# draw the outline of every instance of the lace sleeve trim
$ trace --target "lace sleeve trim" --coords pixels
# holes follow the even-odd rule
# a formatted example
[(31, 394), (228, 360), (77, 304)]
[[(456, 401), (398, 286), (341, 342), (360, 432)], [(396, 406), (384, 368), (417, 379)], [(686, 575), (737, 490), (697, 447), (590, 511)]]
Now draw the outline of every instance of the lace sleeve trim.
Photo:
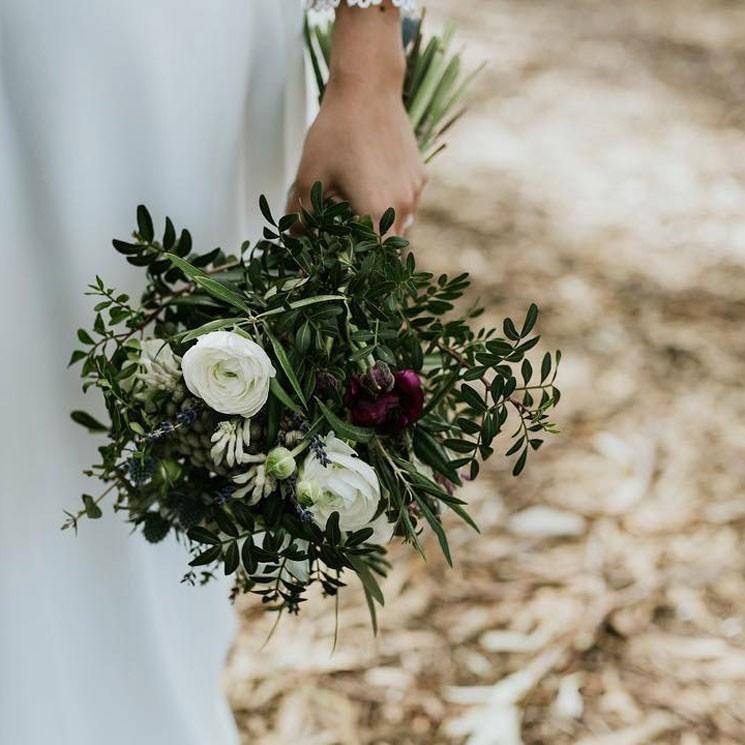
[[(343, 0), (306, 0), (306, 6), (310, 9), (322, 11), (338, 7)], [(406, 15), (413, 15), (417, 13), (418, 9), (418, 0), (392, 0), (393, 4), (402, 10)], [(367, 8), (380, 5), (383, 0), (345, 0), (348, 6), (353, 7)]]

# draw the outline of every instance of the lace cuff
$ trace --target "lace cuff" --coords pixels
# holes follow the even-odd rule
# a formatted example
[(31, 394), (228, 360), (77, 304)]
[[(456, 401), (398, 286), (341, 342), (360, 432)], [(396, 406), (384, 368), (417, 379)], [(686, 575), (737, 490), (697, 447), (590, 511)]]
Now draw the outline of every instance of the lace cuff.
[[(343, 0), (306, 0), (306, 8), (321, 11), (332, 9), (338, 7)], [(418, 0), (392, 0), (393, 5), (401, 9), (401, 11), (407, 15), (415, 15), (418, 10)], [(348, 6), (353, 7), (367, 8), (380, 5), (383, 0), (345, 0)]]

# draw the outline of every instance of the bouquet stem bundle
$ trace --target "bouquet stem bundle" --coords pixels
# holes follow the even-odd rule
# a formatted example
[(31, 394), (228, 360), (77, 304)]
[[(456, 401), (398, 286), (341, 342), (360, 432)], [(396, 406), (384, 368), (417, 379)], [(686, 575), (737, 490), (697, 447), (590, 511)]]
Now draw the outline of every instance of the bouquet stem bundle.
[[(420, 149), (427, 163), (446, 146), (441, 141), (442, 136), (465, 112), (465, 108), (458, 108), (471, 84), (484, 65), (464, 74), (461, 54), (451, 52), (455, 31), (454, 24), (447, 24), (442, 35), (433, 35), (426, 42), (423, 36), (424, 15), (419, 19), (406, 18), (402, 24), (404, 49), (406, 57), (406, 74), (403, 92), (404, 104), (417, 137)], [(330, 23), (313, 25), (306, 18), (305, 31), (306, 43), (319, 94), (319, 101), (323, 98), (329, 74), (334, 24)]]

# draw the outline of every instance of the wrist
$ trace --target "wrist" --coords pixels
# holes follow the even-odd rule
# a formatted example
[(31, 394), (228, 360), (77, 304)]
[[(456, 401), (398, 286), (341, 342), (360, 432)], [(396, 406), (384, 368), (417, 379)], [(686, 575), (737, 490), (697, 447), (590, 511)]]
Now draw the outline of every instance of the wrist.
[(329, 85), (332, 89), (342, 91), (350, 89), (377, 94), (394, 93), (401, 96), (406, 70), (406, 61), (402, 43), (400, 13), (387, 1), (377, 9), (350, 8), (343, 2), (337, 12), (329, 74)]
[(405, 64), (401, 70), (394, 68), (384, 71), (378, 69), (374, 75), (368, 71), (354, 67), (330, 71), (325, 95), (345, 97), (379, 97), (386, 98), (390, 97), (400, 99), (402, 95), (405, 73)]

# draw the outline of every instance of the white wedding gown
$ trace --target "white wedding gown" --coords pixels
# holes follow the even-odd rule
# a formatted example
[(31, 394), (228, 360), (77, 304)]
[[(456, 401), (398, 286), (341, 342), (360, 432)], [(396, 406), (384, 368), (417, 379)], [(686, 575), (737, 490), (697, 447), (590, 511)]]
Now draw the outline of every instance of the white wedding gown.
[(91, 299), (83, 296), (85, 285), (98, 273), (115, 286), (137, 293), (143, 276), (110, 248), (111, 237), (126, 238), (134, 226), (136, 204), (147, 203), (160, 226), (167, 213), (177, 226), (189, 226), (198, 248), (237, 248), (242, 239), (258, 237), (257, 197), (262, 190), (280, 212), (304, 128), (301, 0), (0, 0), (0, 415), (0, 745), (230, 745), (239, 739), (219, 686), (219, 676), (235, 626), (224, 582), (197, 589), (179, 584), (186, 566), (184, 550), (171, 539), (151, 547), (141, 536), (131, 537), (121, 517), (109, 513), (97, 523), (83, 522), (78, 535), (60, 531), (64, 508), (78, 508), (81, 491), (97, 494), (98, 486), (80, 474), (95, 458), (95, 441), (68, 418), (71, 408), (96, 408), (81, 395), (77, 369), (66, 370), (77, 327), (91, 323)]

